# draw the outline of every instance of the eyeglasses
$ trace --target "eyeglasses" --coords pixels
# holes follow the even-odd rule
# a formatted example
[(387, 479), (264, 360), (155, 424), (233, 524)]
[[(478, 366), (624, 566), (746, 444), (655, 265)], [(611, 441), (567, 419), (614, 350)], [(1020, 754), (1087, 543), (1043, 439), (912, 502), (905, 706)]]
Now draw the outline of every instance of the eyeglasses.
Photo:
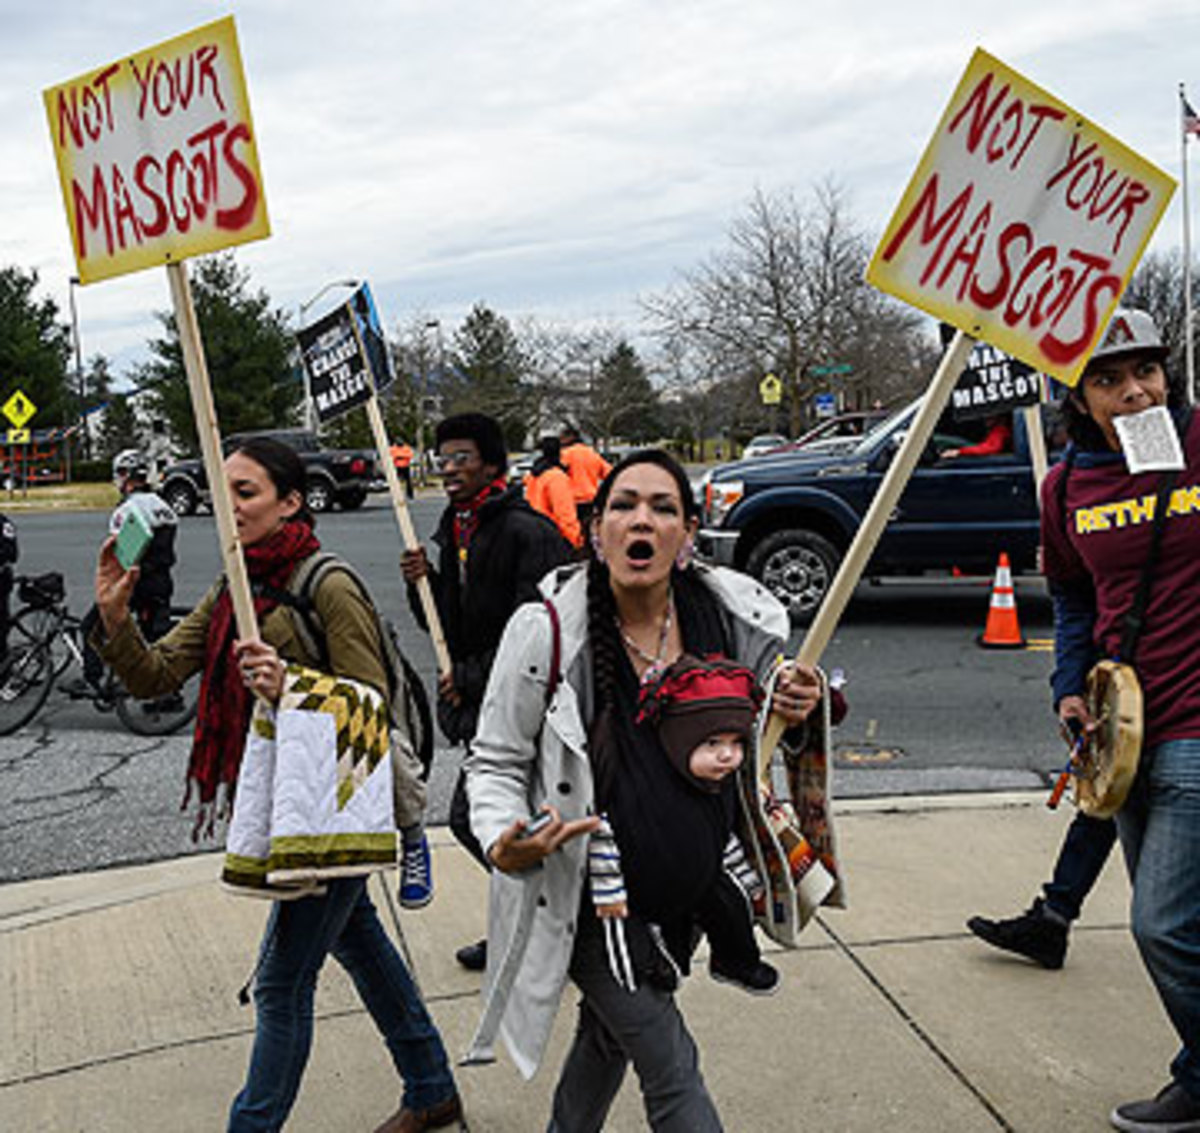
[(474, 459), (474, 453), (466, 450), (460, 450), (446, 454), (439, 454), (434, 457), (434, 466), (437, 472), (442, 473), (458, 468), (464, 467)]

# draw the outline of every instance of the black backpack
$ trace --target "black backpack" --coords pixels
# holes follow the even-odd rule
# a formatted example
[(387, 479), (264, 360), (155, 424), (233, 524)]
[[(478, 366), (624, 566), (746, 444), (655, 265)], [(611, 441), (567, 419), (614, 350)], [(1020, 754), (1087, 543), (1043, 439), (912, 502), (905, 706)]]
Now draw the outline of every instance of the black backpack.
[(271, 595), (296, 613), (293, 624), (304, 648), (324, 665), (329, 661), (326, 637), (313, 597), (325, 577), (332, 571), (343, 571), (354, 581), (375, 613), (388, 685), (389, 714), (392, 726), (404, 729), (409, 736), (413, 751), (422, 767), (421, 777), (427, 781), (434, 753), (434, 734), (433, 719), (428, 696), (420, 676), (404, 656), (394, 627), (389, 619), (379, 613), (365, 581), (353, 566), (332, 552), (315, 552), (300, 563), (289, 580), (286, 592), (273, 589)]

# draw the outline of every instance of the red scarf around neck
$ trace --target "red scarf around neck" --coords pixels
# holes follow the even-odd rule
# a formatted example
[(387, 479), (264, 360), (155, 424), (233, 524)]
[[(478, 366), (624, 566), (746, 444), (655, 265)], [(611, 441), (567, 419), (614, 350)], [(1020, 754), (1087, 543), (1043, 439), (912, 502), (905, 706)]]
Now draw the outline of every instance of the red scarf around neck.
[[(226, 817), (230, 813), (252, 709), (252, 695), (244, 683), (231, 651), (238, 632), (228, 586), (223, 586), (212, 607), (206, 638), (205, 666), (201, 682), (195, 736), (187, 774), (187, 787), (182, 808), (187, 809), (193, 788), (197, 790), (200, 806), (193, 832), (193, 841), (202, 833), (212, 835), (217, 816)], [(293, 519), (259, 542), (243, 549), (250, 581), (268, 589), (266, 593), (254, 595), (254, 607), (259, 626), (267, 614), (278, 604), (269, 591), (283, 591), (297, 564), (320, 548), (320, 543), (308, 522)], [(224, 783), (224, 800), (217, 801), (218, 788)]]
[(479, 514), (483, 504), (493, 497), (504, 493), (507, 489), (506, 479), (499, 477), (486, 485), (469, 501), (464, 505), (456, 508), (453, 525), (454, 546), (462, 558), (462, 552), (468, 551), (470, 543), (479, 524)]

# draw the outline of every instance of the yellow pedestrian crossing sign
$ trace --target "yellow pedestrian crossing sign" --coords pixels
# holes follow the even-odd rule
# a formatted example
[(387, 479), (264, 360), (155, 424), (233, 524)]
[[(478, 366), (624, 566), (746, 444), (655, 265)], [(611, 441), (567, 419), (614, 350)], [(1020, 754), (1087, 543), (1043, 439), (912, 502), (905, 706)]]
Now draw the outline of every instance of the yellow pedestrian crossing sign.
[(31, 437), (31, 430), (23, 428), (14, 428), (7, 430), (6, 438), (9, 445), (30, 443)]
[(35, 404), (20, 390), (16, 390), (0, 408), (9, 421), (18, 429), (22, 429), (37, 410)]
[(773, 373), (767, 373), (760, 383), (759, 390), (762, 402), (767, 405), (777, 405), (781, 403), (782, 395), (782, 381)]

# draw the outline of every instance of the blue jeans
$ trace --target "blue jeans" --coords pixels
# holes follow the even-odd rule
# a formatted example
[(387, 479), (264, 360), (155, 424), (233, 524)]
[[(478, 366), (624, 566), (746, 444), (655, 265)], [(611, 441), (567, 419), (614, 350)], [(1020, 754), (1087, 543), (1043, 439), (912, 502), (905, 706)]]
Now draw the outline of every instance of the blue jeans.
[(275, 903), (264, 935), (254, 993), (257, 1017), (255, 1038), (246, 1083), (233, 1102), (228, 1127), (230, 1133), (281, 1129), (293, 1105), (311, 1046), (314, 996), (317, 978), (326, 956), (332, 954), (352, 978), (359, 995), (383, 1037), (404, 1083), (403, 1104), (417, 1110), (434, 1106), (455, 1094), (455, 1086), (442, 1041), (402, 960), (382, 926), (366, 891), (365, 877), (329, 881), (325, 895)]
[(1082, 905), (1101, 873), (1117, 838), (1116, 826), (1112, 820), (1093, 818), (1079, 810), (1068, 829), (1055, 864), (1052, 880), (1043, 885), (1046, 905), (1070, 922), (1079, 918)]
[(1183, 1046), (1170, 1066), (1173, 1077), (1193, 1098), (1200, 1099), (1200, 738), (1163, 742), (1146, 754), (1128, 800), (1116, 818), (1133, 890), (1131, 918), (1134, 935), (1145, 964)]

